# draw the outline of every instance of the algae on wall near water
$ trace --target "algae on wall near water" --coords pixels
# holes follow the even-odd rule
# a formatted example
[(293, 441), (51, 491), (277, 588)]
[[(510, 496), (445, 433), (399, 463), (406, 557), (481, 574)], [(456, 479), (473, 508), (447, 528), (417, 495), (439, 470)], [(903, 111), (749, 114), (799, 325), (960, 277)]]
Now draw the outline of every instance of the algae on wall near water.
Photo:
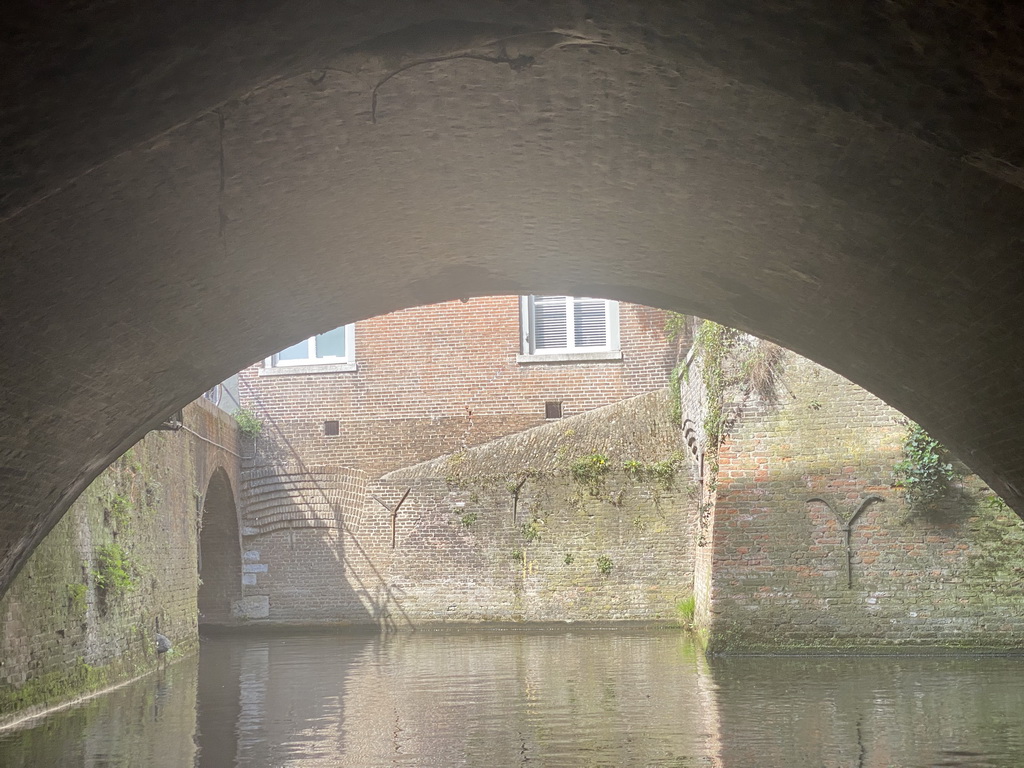
[(155, 634), (158, 629), (173, 639), (176, 653), (187, 653), (197, 646), (195, 594), (197, 589), (195, 504), (192, 496), (194, 469), (190, 446), (178, 434), (153, 432), (113, 464), (91, 484), (38, 547), (0, 604), (0, 722), (25, 713), (53, 706), (145, 672), (156, 664)]

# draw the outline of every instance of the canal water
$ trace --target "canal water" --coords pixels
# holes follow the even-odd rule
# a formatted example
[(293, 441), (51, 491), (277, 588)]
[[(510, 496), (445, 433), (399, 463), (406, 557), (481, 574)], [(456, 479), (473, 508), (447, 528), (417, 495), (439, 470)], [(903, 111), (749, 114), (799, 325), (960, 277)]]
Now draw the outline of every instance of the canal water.
[(704, 659), (684, 633), (667, 630), (492, 630), (370, 634), (281, 634), (205, 638), (199, 657), (183, 660), (133, 684), (0, 735), (0, 766), (270, 768), (285, 766), (420, 766), (431, 768), (454, 766), (720, 766), (724, 768), (1024, 766), (1024, 658), (892, 657)]

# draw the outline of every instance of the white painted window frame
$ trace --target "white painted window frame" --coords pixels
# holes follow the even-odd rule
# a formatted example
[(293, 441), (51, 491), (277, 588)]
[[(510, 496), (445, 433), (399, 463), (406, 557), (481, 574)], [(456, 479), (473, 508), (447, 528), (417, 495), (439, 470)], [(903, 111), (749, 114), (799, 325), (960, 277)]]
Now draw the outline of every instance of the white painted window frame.
[[(566, 296), (567, 347), (563, 348), (536, 349), (533, 344), (534, 312), (534, 295), (520, 296), (521, 334), (521, 353), (516, 357), (518, 363), (561, 362), (576, 362), (595, 361), (599, 362), (618, 361), (622, 359), (619, 330), (619, 306), (618, 301), (588, 297)], [(574, 323), (574, 300), (580, 298), (605, 302), (606, 334), (606, 344), (600, 347), (576, 347), (573, 333)]]
[(355, 359), (355, 323), (345, 325), (345, 346), (347, 354), (343, 356), (329, 356), (319, 358), (315, 356), (316, 335), (305, 340), (307, 356), (303, 358), (288, 360), (280, 360), (277, 353), (266, 358), (264, 366), (260, 371), (260, 375), (280, 375), (284, 374), (348, 372), (357, 370)]

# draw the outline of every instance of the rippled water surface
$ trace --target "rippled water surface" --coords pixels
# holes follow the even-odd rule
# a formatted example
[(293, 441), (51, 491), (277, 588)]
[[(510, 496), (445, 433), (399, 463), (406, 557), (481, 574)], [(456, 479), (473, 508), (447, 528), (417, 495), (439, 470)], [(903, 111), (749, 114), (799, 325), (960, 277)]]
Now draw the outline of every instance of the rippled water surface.
[(734, 658), (705, 661), (684, 635), (667, 630), (513, 631), (483, 630), (372, 635), (276, 635), (205, 638), (199, 658), (186, 659), (136, 683), (17, 729), (0, 732), (0, 766), (172, 767), (387, 766), (706, 766), (741, 767), (1024, 766), (1024, 658)]

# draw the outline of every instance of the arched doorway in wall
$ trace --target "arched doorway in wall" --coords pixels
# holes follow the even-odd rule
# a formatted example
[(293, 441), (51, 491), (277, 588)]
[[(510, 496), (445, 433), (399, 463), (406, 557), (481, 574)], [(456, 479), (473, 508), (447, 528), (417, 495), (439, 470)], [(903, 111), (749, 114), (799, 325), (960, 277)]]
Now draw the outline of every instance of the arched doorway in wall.
[(234, 495), (227, 474), (223, 468), (218, 468), (210, 479), (205, 496), (200, 521), (198, 549), (199, 586), (197, 600), (199, 625), (225, 623), (231, 619), (231, 604), (241, 596), (241, 564), (238, 520)]

